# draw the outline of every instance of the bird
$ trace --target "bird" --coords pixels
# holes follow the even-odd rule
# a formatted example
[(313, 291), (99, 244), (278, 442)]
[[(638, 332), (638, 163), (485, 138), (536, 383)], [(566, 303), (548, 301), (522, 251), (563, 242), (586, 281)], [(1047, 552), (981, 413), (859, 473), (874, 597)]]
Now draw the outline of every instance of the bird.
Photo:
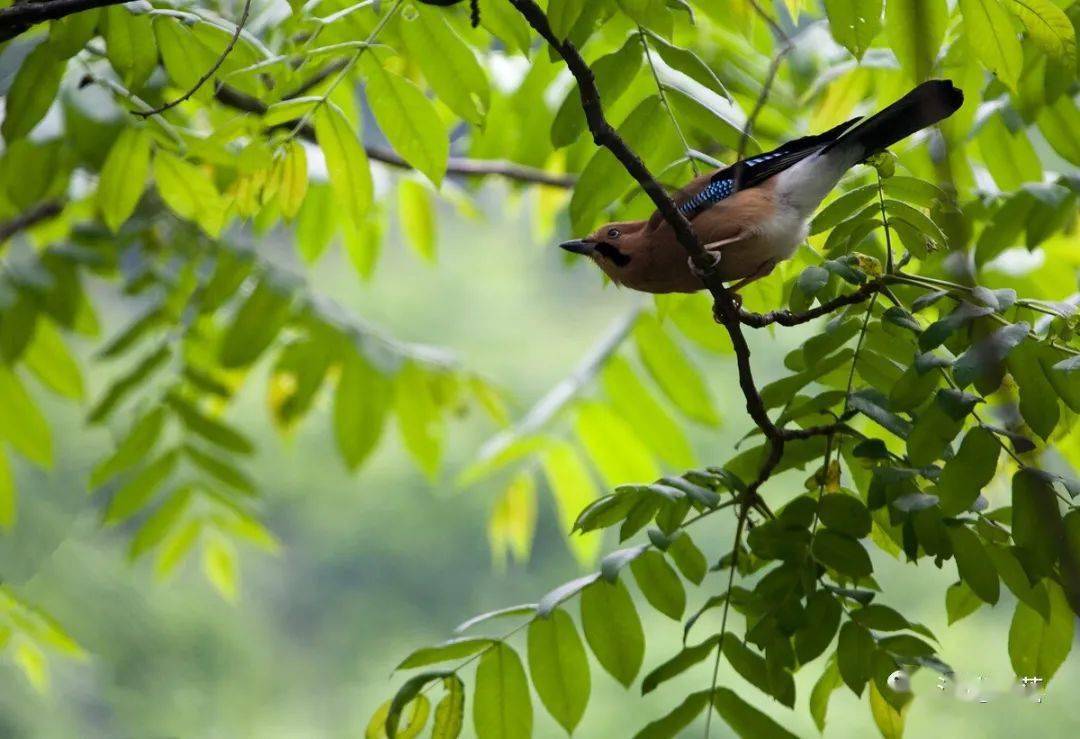
[[(929, 80), (872, 116), (851, 119), (822, 133), (794, 139), (770, 151), (737, 161), (730, 166), (699, 176), (672, 197), (677, 208), (691, 223), (705, 249), (719, 259), (715, 271), (734, 295), (745, 286), (770, 274), (778, 263), (789, 258), (808, 234), (810, 217), (847, 170), (905, 138), (952, 115), (963, 103), (963, 92), (949, 80)], [(692, 293), (705, 288), (703, 278), (677, 240), (674, 230), (658, 210), (647, 220), (610, 222), (586, 237), (560, 243), (562, 249), (589, 257), (615, 284), (646, 293)]]

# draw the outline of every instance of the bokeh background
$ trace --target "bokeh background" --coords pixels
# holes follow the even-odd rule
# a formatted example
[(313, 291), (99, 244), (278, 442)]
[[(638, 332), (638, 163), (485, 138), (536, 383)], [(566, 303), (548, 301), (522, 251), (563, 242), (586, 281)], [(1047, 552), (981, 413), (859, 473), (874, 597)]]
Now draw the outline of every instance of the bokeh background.
[[(456, 624), (482, 611), (537, 599), (548, 589), (579, 574), (545, 495), (530, 563), (494, 568), (484, 532), (495, 488), (457, 489), (453, 479), (494, 429), (481, 417), (452, 424), (446, 465), (437, 482), (430, 483), (408, 462), (395, 434), (387, 433), (372, 460), (356, 475), (348, 475), (335, 450), (325, 401), (289, 438), (282, 438), (265, 422), (265, 382), (254, 380), (228, 416), (257, 442), (260, 457), (249, 467), (265, 497), (266, 521), (283, 545), (278, 556), (244, 550), (239, 598), (233, 605), (221, 599), (190, 562), (172, 579), (159, 583), (147, 562), (132, 566), (125, 558), (126, 533), (99, 526), (100, 503), (87, 495), (84, 482), (92, 464), (112, 447), (107, 432), (85, 427), (80, 409), (39, 398), (56, 425), (57, 465), (48, 475), (23, 464), (16, 470), (22, 495), (19, 527), (0, 540), (0, 574), (26, 597), (57, 617), (89, 652), (85, 661), (54, 660), (50, 691), (37, 693), (13, 664), (0, 662), (0, 737), (362, 737), (369, 717), (401, 681), (392, 668), (411, 649), (448, 637)], [(531, 222), (532, 201), (493, 185), (481, 197), (479, 222), (440, 212), (438, 269), (425, 265), (389, 234), (378, 280), (362, 285), (335, 250), (311, 271), (296, 264), (283, 239), (265, 238), (251, 247), (304, 275), (321, 292), (400, 338), (446, 346), (503, 386), (520, 413), (569, 372), (584, 353), (639, 296), (602, 285), (593, 270), (567, 260)], [(943, 591), (955, 578), (954, 564), (902, 566), (879, 557), (874, 571), (887, 593), (884, 600), (931, 627), (941, 640), (941, 654), (962, 677), (989, 692), (1007, 690), (1013, 676), (1006, 653), (1012, 596), (947, 629)], [(965, 702), (937, 689), (935, 676), (924, 671), (913, 678), (916, 697), (907, 716), (907, 736), (1005, 737), (1073, 735), (1080, 722), (1080, 661), (1074, 656), (1062, 667), (1041, 704), (1015, 695)], [(624, 690), (593, 663), (591, 700), (578, 737), (627, 737), (674, 706), (683, 690), (707, 687), (711, 663), (704, 663), (644, 698)], [(697, 429), (692, 437), (700, 460), (724, 459), (747, 425), (730, 359), (698, 355), (725, 419), (721, 431)], [(720, 680), (803, 737), (817, 734), (805, 705), (822, 667), (820, 660), (798, 674), (799, 701), (794, 712), (779, 706), (723, 666)], [(842, 689), (832, 695), (826, 737), (876, 736), (866, 704)], [(761, 381), (775, 379), (784, 353), (799, 342), (798, 331), (753, 332), (752, 345)], [(646, 671), (678, 649), (682, 626), (642, 605), (647, 637)], [(694, 528), (695, 541), (713, 558), (730, 544), (732, 523), (717, 516)], [(791, 473), (772, 482), (766, 495), (778, 504), (801, 489), (804, 473)], [(102, 303), (106, 291), (97, 293), (105, 326), (126, 324), (132, 306)], [(713, 573), (690, 595), (689, 612), (726, 585)], [(537, 737), (557, 737), (563, 733), (534, 698)], [(89, 365), (91, 398), (105, 382)], [(727, 735), (722, 721), (713, 723), (713, 736)]]

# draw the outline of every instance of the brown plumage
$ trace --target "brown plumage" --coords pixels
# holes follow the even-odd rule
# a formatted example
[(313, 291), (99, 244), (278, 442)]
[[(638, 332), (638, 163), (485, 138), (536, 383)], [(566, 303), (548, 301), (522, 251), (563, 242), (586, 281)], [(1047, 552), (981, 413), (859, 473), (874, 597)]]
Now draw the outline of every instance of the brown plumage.
[[(947, 80), (925, 82), (879, 113), (863, 121), (851, 120), (825, 133), (791, 141), (778, 148), (692, 180), (675, 198), (676, 205), (689, 217), (702, 244), (719, 257), (718, 273), (726, 281), (736, 281), (733, 291), (770, 273), (777, 263), (790, 257), (806, 236), (810, 216), (847, 169), (897, 141), (950, 115), (962, 104), (963, 94)], [(693, 292), (704, 288), (701, 279), (694, 273), (670, 226), (656, 213), (647, 221), (608, 223), (585, 238), (560, 244), (565, 249), (588, 256), (617, 284), (649, 293)]]

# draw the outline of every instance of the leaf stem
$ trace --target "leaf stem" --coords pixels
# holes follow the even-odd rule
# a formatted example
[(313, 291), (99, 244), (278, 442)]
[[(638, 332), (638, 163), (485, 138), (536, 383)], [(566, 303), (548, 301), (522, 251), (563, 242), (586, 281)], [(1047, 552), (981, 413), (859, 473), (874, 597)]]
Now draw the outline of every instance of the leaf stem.
[(644, 51), (645, 58), (650, 68), (658, 93), (660, 100), (666, 111), (681, 142), (687, 159), (696, 178), (700, 173), (695, 157), (692, 154), (692, 150), (686, 137), (668, 100), (665, 88), (658, 75), (644, 30), (639, 23), (637, 28), (640, 41)]
[(296, 137), (310, 119), (327, 100), (336, 88), (351, 71), (362, 55), (375, 41), (380, 33), (401, 8), (404, 0), (395, 0), (394, 4), (377, 23), (361, 47), (357, 49), (330, 83), (327, 89), (312, 107), (301, 116), (285, 140), (290, 140)]

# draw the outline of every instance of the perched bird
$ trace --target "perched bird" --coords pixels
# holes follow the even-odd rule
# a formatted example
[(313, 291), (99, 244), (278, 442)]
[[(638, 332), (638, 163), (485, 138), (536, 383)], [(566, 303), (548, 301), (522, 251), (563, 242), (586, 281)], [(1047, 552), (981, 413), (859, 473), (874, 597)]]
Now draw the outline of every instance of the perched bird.
[[(735, 281), (734, 291), (771, 273), (777, 263), (790, 257), (807, 235), (809, 220), (816, 208), (848, 169), (898, 141), (953, 114), (963, 103), (963, 93), (948, 80), (933, 80), (921, 84), (900, 99), (868, 119), (855, 118), (825, 132), (793, 140), (773, 150), (739, 161), (721, 170), (698, 177), (675, 196), (676, 206), (691, 222), (704, 247), (719, 257), (718, 273), (724, 281)], [(563, 249), (588, 256), (617, 284), (649, 293), (694, 292), (705, 287), (670, 226), (657, 211), (649, 220), (609, 223), (585, 238), (560, 244)]]

